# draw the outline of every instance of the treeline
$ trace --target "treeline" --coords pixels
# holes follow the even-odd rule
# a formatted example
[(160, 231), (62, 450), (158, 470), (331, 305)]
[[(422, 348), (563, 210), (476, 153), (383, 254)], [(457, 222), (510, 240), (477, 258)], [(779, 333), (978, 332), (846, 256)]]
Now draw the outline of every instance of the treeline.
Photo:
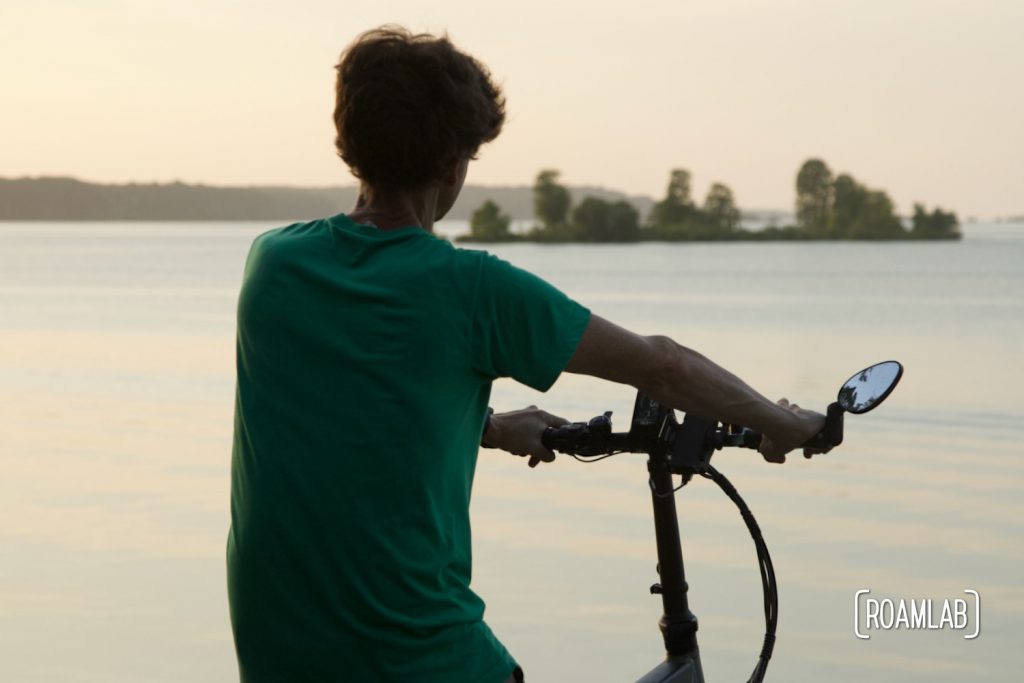
[(864, 239), (875, 240), (898, 239), (960, 239), (959, 222), (956, 214), (936, 208), (930, 212), (921, 204), (915, 204), (909, 231), (897, 214), (893, 203), (886, 192), (868, 188), (846, 173), (834, 177), (826, 163), (818, 159), (809, 159), (801, 167), (796, 178), (796, 213), (797, 225), (789, 228), (805, 239)]
[(356, 188), (220, 187), (177, 182), (162, 184), (98, 184), (62, 177), (37, 178), (0, 179), (0, 220), (22, 220), (161, 221), (298, 220), (336, 214), (355, 205)]
[[(355, 205), (357, 190), (356, 186), (336, 186), (305, 188), (278, 186), (225, 187), (177, 182), (161, 183), (99, 184), (66, 177), (40, 177), (36, 178), (0, 178), (0, 220), (25, 221), (85, 220), (90, 221), (297, 221), (332, 215), (349, 210)], [(466, 185), (446, 219), (468, 220), (474, 208), (487, 199), (497, 202), (516, 219), (527, 220), (533, 218), (532, 188), (528, 186), (484, 186)], [(568, 188), (574, 200), (587, 196), (595, 196), (610, 201), (627, 200), (646, 212), (654, 202), (647, 197), (628, 197), (623, 193), (592, 187)]]
[(957, 216), (937, 208), (929, 212), (921, 205), (916, 203), (909, 230), (895, 212), (894, 204), (884, 191), (868, 189), (847, 173), (834, 178), (824, 162), (812, 158), (801, 166), (796, 179), (796, 224), (784, 226), (771, 225), (760, 231), (747, 230), (740, 226), (741, 213), (731, 189), (723, 183), (713, 182), (702, 204), (698, 205), (691, 196), (691, 173), (683, 169), (672, 170), (664, 198), (653, 204), (644, 221), (634, 205), (622, 200), (614, 201), (588, 196), (574, 206), (568, 190), (558, 182), (559, 172), (550, 169), (539, 172), (533, 187), (535, 225), (524, 234), (510, 231), (511, 219), (492, 199), (486, 200), (470, 217), (470, 235), (459, 237), (460, 241), (483, 242), (530, 241), (541, 242), (598, 242), (857, 239), (958, 239), (960, 235)]

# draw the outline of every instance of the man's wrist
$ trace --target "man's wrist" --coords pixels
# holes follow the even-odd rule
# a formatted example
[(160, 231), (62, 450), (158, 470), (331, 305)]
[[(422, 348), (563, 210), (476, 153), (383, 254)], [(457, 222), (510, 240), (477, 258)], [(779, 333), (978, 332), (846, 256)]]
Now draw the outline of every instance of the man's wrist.
[(489, 407), (487, 416), (486, 416), (482, 433), (481, 442), (481, 446), (487, 448), (497, 448), (494, 444), (494, 422), (493, 418), (494, 414), (494, 409)]

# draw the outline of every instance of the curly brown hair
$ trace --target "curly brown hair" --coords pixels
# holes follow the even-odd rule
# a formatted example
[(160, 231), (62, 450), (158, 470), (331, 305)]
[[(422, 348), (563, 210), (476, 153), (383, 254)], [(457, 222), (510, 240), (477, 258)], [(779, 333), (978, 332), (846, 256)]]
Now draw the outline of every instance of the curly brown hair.
[(447, 169), (462, 158), (475, 155), (481, 145), (494, 139), (500, 133), (505, 117), (505, 100), (499, 87), (494, 84), (486, 67), (474, 58), (457, 50), (447, 37), (413, 33), (399, 26), (387, 25), (363, 33), (343, 51), (337, 66), (335, 121), (337, 152), (356, 177), (378, 190), (418, 190), (442, 178)]

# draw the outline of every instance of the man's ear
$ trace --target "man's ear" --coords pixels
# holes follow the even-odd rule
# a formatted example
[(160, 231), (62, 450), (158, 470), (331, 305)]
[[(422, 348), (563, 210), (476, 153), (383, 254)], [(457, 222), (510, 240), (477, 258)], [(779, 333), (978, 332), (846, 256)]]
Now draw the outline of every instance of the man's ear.
[(446, 164), (442, 177), (442, 184), (451, 187), (458, 183), (459, 175), (459, 161), (455, 161), (447, 165)]

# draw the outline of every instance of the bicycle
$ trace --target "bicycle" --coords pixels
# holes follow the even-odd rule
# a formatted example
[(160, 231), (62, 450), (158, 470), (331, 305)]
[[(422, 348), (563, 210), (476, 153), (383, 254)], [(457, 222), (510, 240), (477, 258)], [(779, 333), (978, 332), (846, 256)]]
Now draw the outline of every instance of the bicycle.
[[(755, 543), (762, 580), (766, 630), (761, 652), (748, 683), (761, 683), (774, 648), (778, 608), (775, 574), (768, 550), (754, 516), (731, 483), (709, 463), (714, 452), (725, 447), (759, 448), (763, 435), (738, 425), (722, 424), (688, 414), (680, 424), (673, 411), (638, 392), (629, 432), (612, 432), (611, 411), (590, 420), (544, 430), (542, 440), (547, 447), (570, 455), (584, 462), (594, 462), (623, 452), (646, 453), (655, 525), (659, 582), (651, 585), (651, 593), (661, 595), (664, 611), (659, 623), (666, 651), (666, 660), (639, 679), (636, 683), (705, 683), (696, 637), (697, 617), (690, 611), (674, 495), (696, 475), (713, 480), (738, 507)], [(877, 407), (890, 395), (904, 373), (901, 363), (887, 360), (855, 373), (839, 390), (836, 401), (827, 407), (825, 427), (803, 447), (824, 451), (843, 443), (844, 413), (863, 414)], [(674, 475), (682, 476), (681, 484), (674, 486)]]

